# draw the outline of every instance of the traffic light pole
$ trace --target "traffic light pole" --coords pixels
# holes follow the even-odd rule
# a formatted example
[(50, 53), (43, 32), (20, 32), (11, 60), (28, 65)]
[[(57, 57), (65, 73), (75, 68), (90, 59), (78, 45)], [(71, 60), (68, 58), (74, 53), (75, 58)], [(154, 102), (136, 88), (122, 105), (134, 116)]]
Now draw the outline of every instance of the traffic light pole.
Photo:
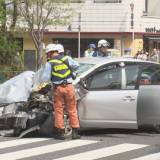
[(134, 27), (134, 4), (132, 3), (130, 4), (131, 12), (131, 22), (132, 36), (132, 55), (134, 55), (134, 42), (135, 38)]

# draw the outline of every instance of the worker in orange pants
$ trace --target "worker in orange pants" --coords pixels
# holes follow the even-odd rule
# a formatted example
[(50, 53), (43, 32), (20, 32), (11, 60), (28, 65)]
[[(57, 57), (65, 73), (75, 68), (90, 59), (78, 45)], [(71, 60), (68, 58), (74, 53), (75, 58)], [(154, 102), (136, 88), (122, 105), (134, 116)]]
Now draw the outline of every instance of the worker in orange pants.
[(78, 130), (80, 126), (77, 111), (76, 99), (74, 87), (72, 84), (73, 78), (74, 80), (75, 70), (79, 69), (79, 64), (75, 61), (69, 56), (65, 56), (61, 52), (65, 50), (61, 44), (48, 44), (46, 48), (47, 59), (48, 61), (45, 66), (44, 75), (42, 76), (45, 80), (50, 79), (53, 84), (53, 105), (55, 114), (54, 115), (54, 119), (55, 123), (54, 126), (56, 129), (55, 139), (59, 139), (63, 140), (65, 139), (64, 128), (65, 128), (64, 123), (64, 107), (67, 107), (65, 108), (69, 116), (69, 121), (72, 128), (72, 139), (79, 139), (80, 135), (78, 134)]
[[(55, 127), (59, 129), (63, 132), (64, 128), (65, 128), (64, 123), (64, 106), (67, 112), (68, 113), (70, 126), (72, 127), (72, 139), (76, 139), (81, 137), (78, 134), (78, 130), (76, 130), (80, 127), (79, 122), (78, 116), (77, 113), (77, 106), (76, 101), (75, 92), (74, 88), (72, 84), (66, 84), (62, 85), (58, 85), (54, 87), (54, 91), (53, 95), (54, 99), (54, 103), (53, 103), (55, 114)], [(64, 105), (65, 103), (65, 107)]]

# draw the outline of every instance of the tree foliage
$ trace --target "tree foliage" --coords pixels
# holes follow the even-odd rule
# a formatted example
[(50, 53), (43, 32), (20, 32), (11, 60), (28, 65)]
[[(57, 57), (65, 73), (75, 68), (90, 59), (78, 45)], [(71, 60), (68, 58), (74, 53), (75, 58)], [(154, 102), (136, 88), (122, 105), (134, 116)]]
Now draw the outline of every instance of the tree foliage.
[[(0, 62), (1, 66), (6, 66), (13, 67), (17, 65), (14, 63), (14, 59), (17, 54), (17, 53), (20, 49), (16, 40), (14, 37), (14, 33), (17, 19), (18, 14), (17, 11), (17, 0), (9, 1), (8, 3), (4, 0), (0, 0)], [(12, 7), (10, 9), (9, 7), (12, 3)]]
[(69, 20), (72, 14), (72, 10), (70, 6), (69, 8), (69, 0), (20, 0), (19, 3), (20, 8), (19, 12), (24, 21), (23, 25), (27, 27), (31, 35), (34, 42), (35, 46), (37, 50), (37, 66), (38, 68), (41, 66), (42, 62), (43, 45), (44, 33), (48, 27), (51, 27), (52, 28), (58, 25), (65, 25)]
[(44, 35), (45, 31), (49, 29), (50, 28), (52, 29), (59, 25), (63, 25), (67, 24), (72, 16), (73, 12), (73, 10), (70, 6), (69, 0), (0, 0), (0, 63), (4, 65), (4, 64), (11, 65), (14, 63), (14, 58), (19, 50), (19, 46), (16, 44), (18, 44), (14, 37), (14, 33), (20, 32), (19, 28), (23, 29), (25, 28), (30, 34), (34, 42), (37, 52), (37, 65), (38, 69), (41, 66), (42, 62)]

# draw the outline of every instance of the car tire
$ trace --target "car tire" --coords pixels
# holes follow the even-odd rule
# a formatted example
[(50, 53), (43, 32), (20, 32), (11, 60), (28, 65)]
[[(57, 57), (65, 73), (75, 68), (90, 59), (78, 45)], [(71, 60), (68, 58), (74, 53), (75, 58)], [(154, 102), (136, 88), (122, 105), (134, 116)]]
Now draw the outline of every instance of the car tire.
[(14, 134), (12, 134), (16, 137), (20, 135), (22, 131), (22, 129), (20, 128), (15, 128), (14, 130)]
[(160, 134), (160, 125), (156, 125), (154, 128), (157, 134)]

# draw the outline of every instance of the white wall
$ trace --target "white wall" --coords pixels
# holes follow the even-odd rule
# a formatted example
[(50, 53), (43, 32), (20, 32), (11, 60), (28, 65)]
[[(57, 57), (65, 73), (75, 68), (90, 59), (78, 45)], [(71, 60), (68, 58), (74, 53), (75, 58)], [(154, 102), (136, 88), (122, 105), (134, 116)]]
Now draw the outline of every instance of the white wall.
[[(137, 32), (145, 32), (145, 28), (148, 27), (154, 27), (154, 26), (158, 28), (160, 25), (160, 20), (156, 18), (150, 17), (143, 17), (143, 12), (145, 9), (145, 0), (122, 0), (122, 3), (93, 3), (93, 0), (86, 0), (86, 2), (82, 4), (74, 4), (74, 8), (76, 8), (76, 12), (75, 12), (71, 22), (72, 27), (72, 31), (77, 31), (78, 29), (78, 12), (81, 12), (81, 31), (88, 32), (131, 32), (132, 30), (130, 25), (131, 17), (131, 10), (130, 5), (133, 1), (134, 5), (134, 31)], [(51, 30), (63, 31), (67, 31), (67, 26), (65, 27), (57, 27), (56, 29), (52, 28)], [(149, 4), (153, 1), (155, 1), (155, 3), (153, 3), (151, 8), (157, 4), (157, 9), (160, 5), (160, 0), (148, 0), (151, 1)]]
[(160, 17), (160, 7), (159, 3), (160, 5), (160, 0), (148, 0), (148, 15), (151, 16), (156, 16)]

